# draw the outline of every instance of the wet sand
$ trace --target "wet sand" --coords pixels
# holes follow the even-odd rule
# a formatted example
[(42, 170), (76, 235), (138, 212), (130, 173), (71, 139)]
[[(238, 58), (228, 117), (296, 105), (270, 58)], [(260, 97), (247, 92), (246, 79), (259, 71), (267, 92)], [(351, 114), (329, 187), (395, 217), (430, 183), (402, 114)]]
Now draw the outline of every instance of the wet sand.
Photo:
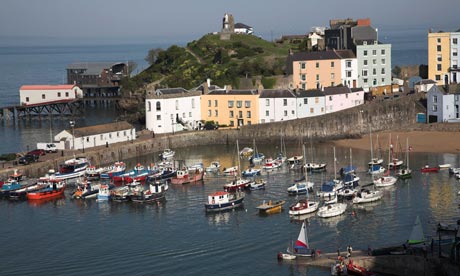
[[(386, 132), (372, 133), (373, 148), (376, 149), (380, 147), (382, 149), (388, 149), (389, 145), (389, 139), (391, 134), (391, 143), (395, 149), (402, 149), (404, 152), (406, 148), (406, 139), (408, 139), (409, 149), (410, 147), (412, 152), (425, 152), (430, 153), (434, 152), (445, 153), (460, 153), (460, 132), (456, 131), (455, 132), (437, 131), (396, 131), (391, 132)], [(369, 133), (361, 138), (355, 139), (348, 139), (333, 141), (332, 143), (337, 146), (355, 148), (357, 149), (370, 150), (371, 146), (369, 135)]]

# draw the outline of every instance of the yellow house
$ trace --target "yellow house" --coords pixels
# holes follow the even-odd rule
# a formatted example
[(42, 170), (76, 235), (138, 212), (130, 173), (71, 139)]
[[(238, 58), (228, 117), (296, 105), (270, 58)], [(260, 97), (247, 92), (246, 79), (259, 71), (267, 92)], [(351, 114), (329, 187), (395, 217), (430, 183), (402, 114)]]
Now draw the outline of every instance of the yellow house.
[(429, 79), (435, 80), (438, 86), (439, 85), (449, 84), (450, 51), (450, 33), (446, 32), (439, 32), (435, 33), (429, 32), (428, 35), (428, 75)]
[(258, 101), (259, 95), (257, 90), (215, 90), (201, 96), (201, 116), (203, 121), (212, 121), (216, 122), (220, 125), (226, 125), (233, 128), (237, 128), (237, 126), (257, 124), (259, 120), (259, 112)]

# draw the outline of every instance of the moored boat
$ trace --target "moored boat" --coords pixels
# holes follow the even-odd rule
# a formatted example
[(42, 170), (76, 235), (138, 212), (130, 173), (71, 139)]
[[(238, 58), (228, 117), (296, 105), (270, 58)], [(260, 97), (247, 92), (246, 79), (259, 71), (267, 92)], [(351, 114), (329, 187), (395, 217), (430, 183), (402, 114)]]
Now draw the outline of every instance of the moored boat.
[(288, 194), (293, 195), (304, 194), (308, 193), (308, 191), (313, 189), (314, 183), (312, 182), (306, 181), (302, 181), (304, 182), (297, 182), (288, 187), (287, 190)]
[(225, 184), (224, 187), (223, 187), (225, 191), (236, 191), (246, 189), (249, 185), (251, 181), (248, 179), (244, 179), (240, 178), (234, 180), (229, 183)]
[(425, 165), (425, 166), (421, 168), (421, 172), (424, 173), (434, 173), (439, 171), (439, 167), (430, 167), (429, 165)]
[(317, 210), (319, 206), (319, 202), (311, 201), (307, 199), (301, 199), (289, 206), (289, 214), (293, 216), (298, 216), (311, 213), (316, 211)]
[(160, 158), (163, 160), (170, 159), (174, 157), (175, 153), (176, 152), (168, 148), (167, 148), (160, 154)]
[(260, 214), (264, 214), (266, 215), (271, 214), (278, 213), (282, 211), (282, 207), (285, 203), (287, 201), (281, 200), (275, 201), (269, 200), (268, 202), (264, 200), (262, 204), (256, 207), (259, 211)]
[(101, 184), (97, 195), (97, 200), (100, 201), (106, 201), (110, 200), (111, 193), (110, 188), (111, 187), (107, 184)]
[(73, 198), (79, 199), (96, 198), (99, 192), (100, 186), (100, 184), (93, 184), (89, 181), (87, 179), (83, 179), (83, 180), (77, 182), (77, 187), (73, 194), (72, 195)]
[(47, 187), (36, 191), (30, 192), (27, 193), (27, 199), (31, 200), (44, 199), (58, 197), (64, 194), (65, 186), (66, 186), (65, 181), (64, 181), (56, 179), (54, 180), (49, 180), (47, 184), (48, 184)]
[(89, 180), (99, 180), (102, 173), (104, 173), (106, 170), (106, 168), (101, 168), (103, 167), (98, 168), (95, 166), (91, 166), (93, 165), (89, 166), (88, 166), (85, 171), (85, 177)]
[(218, 211), (222, 211), (237, 208), (243, 204), (244, 197), (244, 193), (241, 192), (231, 193), (224, 191), (219, 191), (208, 195), (208, 200), (205, 206), (206, 211), (213, 212)]
[(376, 178), (374, 178), (373, 182), (376, 187), (385, 187), (394, 185), (397, 181), (397, 178), (389, 175), (388, 176), (384, 176)]
[(138, 203), (146, 203), (155, 202), (161, 200), (165, 198), (166, 191), (168, 190), (168, 186), (167, 182), (163, 181), (157, 181), (154, 183), (150, 183), (149, 185), (149, 189), (145, 190), (138, 194), (130, 197), (131, 201)]
[(219, 171), (221, 166), (219, 161), (212, 161), (210, 165), (207, 167), (206, 168), (206, 172), (212, 172), (214, 173)]
[(85, 175), (87, 167), (89, 166), (89, 162), (86, 157), (76, 157), (65, 161), (64, 164), (61, 164), (58, 172), (54, 174), (54, 178), (60, 180), (70, 179), (80, 177)]
[(176, 170), (169, 166), (165, 166), (167, 167), (161, 167), (159, 171), (158, 172), (154, 172), (148, 175), (147, 178), (150, 181), (154, 181), (164, 179), (172, 178), (176, 176), (177, 172)]
[(263, 179), (259, 179), (261, 178), (257, 179), (256, 179), (250, 182), (249, 185), (250, 190), (258, 190), (265, 189), (266, 181)]
[(371, 191), (367, 189), (361, 189), (355, 196), (352, 201), (354, 204), (367, 203), (376, 201), (381, 199), (383, 195), (382, 191)]
[(259, 169), (252, 168), (248, 168), (248, 169), (243, 171), (242, 174), (243, 177), (252, 177), (261, 175), (261, 170)]
[(335, 203), (331, 204), (325, 205), (319, 208), (317, 214), (320, 217), (325, 218), (337, 216), (342, 214), (346, 211), (347, 205), (346, 203)]
[(176, 176), (172, 178), (171, 179), (171, 184), (185, 184), (190, 183), (190, 176), (189, 172), (187, 168), (183, 168), (176, 171)]
[(126, 165), (124, 162), (118, 161), (113, 164), (113, 165), (106, 168), (107, 172), (103, 172), (100, 174), (100, 178), (105, 179), (110, 179), (114, 177), (114, 176), (118, 176), (124, 174), (126, 170)]
[(264, 163), (262, 167), (264, 171), (272, 171), (276, 169), (280, 168), (283, 163), (283, 161), (281, 160), (271, 158), (267, 158)]
[(136, 181), (145, 181), (147, 177), (150, 173), (151, 172), (139, 163), (134, 167), (134, 169), (129, 172), (122, 174), (121, 175), (112, 177), (113, 181), (116, 182), (126, 182), (130, 183)]
[(228, 176), (237, 175), (238, 173), (238, 166), (232, 166), (234, 167), (224, 168), (223, 173), (224, 175)]

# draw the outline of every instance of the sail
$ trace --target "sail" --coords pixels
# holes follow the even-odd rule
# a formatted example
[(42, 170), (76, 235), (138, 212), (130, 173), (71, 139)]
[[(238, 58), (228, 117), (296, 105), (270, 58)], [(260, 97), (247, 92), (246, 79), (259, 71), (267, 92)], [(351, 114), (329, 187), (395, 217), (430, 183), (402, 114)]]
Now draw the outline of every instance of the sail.
[(417, 244), (425, 242), (425, 239), (422, 226), (418, 215), (416, 219), (411, 233), (409, 237), (408, 243), (411, 244)]
[(309, 248), (307, 234), (306, 229), (306, 225), (305, 220), (302, 225), (302, 227), (298, 237), (295, 243), (295, 248), (298, 249), (300, 248), (307, 249)]

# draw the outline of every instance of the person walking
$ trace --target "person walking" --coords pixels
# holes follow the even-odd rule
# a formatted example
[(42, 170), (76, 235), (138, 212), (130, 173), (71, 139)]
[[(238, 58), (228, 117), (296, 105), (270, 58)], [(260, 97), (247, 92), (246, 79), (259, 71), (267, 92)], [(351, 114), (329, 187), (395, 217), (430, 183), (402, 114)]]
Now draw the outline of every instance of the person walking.
[(347, 250), (347, 256), (348, 258), (351, 257), (352, 252), (352, 248), (351, 245), (348, 245)]

